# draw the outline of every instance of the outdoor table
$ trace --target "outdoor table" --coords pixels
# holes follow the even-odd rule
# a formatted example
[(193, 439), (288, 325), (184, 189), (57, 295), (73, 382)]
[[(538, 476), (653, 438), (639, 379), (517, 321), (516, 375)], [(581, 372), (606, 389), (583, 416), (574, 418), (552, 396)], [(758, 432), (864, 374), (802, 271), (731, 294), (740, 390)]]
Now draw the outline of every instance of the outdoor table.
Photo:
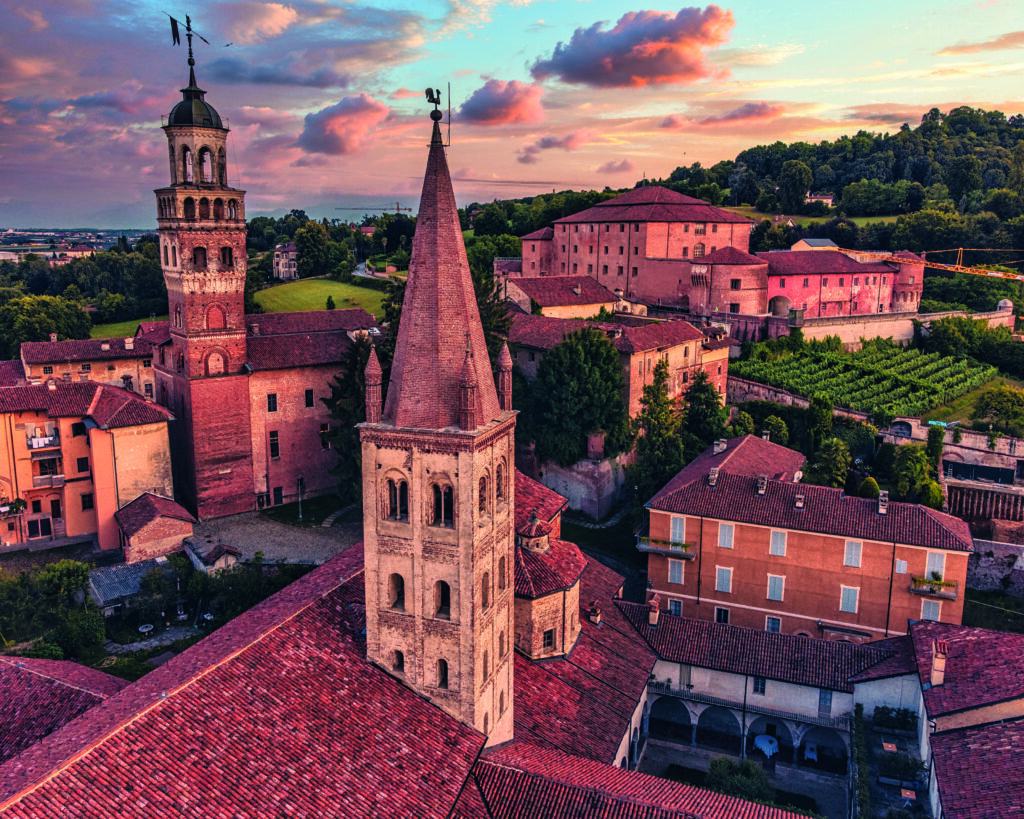
[(777, 739), (769, 735), (759, 735), (754, 738), (754, 746), (769, 758), (780, 750)]
[(889, 752), (897, 752), (897, 747), (895, 743), (887, 742), (883, 742), (883, 747), (884, 751)]
[(804, 752), (804, 759), (810, 759), (818, 762), (817, 746), (816, 743), (807, 743)]
[(912, 803), (916, 800), (916, 791), (909, 789), (901, 788), (901, 796), (905, 799), (903, 807), (906, 808), (912, 807)]

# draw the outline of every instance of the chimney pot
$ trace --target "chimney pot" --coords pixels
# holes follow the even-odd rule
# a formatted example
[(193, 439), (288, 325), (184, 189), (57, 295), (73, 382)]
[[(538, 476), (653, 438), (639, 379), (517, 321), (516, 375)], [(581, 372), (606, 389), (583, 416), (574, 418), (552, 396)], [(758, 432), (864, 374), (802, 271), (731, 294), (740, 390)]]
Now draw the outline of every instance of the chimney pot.
[(758, 496), (762, 496), (766, 494), (767, 480), (767, 475), (763, 475), (758, 477), (757, 482), (757, 487), (756, 492)]
[(886, 515), (889, 501), (889, 495), (888, 491), (884, 490), (879, 493), (878, 502), (878, 515)]
[(260, 329), (258, 324), (252, 324), (251, 326), (251, 330), (253, 335), (259, 335), (260, 333)]
[(134, 338), (130, 337), (126, 337), (124, 343), (125, 349), (130, 351), (134, 349)]
[(762, 440), (769, 442), (770, 440), (770, 432), (766, 430), (762, 432)]
[(649, 626), (653, 627), (657, 626), (660, 614), (660, 595), (653, 593), (647, 603), (648, 607), (648, 618)]
[(719, 476), (719, 467), (713, 467), (709, 470), (708, 479), (708, 485), (713, 488), (716, 484)]
[(932, 687), (940, 686), (944, 684), (944, 678), (949, 649), (948, 648), (948, 642), (944, 640), (934, 640), (932, 644), (933, 657), (930, 678), (930, 682)]
[(51, 342), (55, 342), (59, 339), (57, 333), (49, 333), (49, 338)]

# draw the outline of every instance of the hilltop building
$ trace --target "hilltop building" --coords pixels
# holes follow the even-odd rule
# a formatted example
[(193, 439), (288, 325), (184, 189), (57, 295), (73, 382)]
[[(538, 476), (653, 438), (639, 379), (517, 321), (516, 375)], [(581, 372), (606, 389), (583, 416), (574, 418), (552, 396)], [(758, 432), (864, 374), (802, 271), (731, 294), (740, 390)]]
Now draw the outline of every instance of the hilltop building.
[(273, 277), (282, 281), (294, 280), (298, 278), (297, 267), (297, 249), (294, 242), (288, 242), (275, 246), (273, 260)]

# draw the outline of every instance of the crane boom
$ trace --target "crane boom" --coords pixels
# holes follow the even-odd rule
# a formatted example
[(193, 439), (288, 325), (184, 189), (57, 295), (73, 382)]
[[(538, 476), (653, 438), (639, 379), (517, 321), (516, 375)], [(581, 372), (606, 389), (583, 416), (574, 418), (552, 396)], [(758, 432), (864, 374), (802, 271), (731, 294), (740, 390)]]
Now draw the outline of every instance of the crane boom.
[(1005, 272), (979, 267), (962, 265), (962, 249), (958, 253), (958, 264), (945, 264), (926, 260), (915, 257), (896, 256), (888, 253), (876, 253), (842, 248), (838, 248), (839, 252), (867, 258), (904, 264), (909, 264), (967, 274), (1001, 278), (1018, 281), (1024, 281), (1024, 275)]

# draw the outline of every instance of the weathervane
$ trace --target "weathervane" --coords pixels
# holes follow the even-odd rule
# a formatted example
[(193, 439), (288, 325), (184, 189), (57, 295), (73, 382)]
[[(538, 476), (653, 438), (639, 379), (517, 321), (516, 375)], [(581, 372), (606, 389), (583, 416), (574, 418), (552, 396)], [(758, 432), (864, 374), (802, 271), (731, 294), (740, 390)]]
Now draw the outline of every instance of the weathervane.
[[(195, 65), (192, 46), (192, 41), (193, 35), (197, 37), (209, 46), (210, 42), (200, 34), (192, 29), (190, 16), (186, 14), (185, 29), (188, 46), (188, 63), (191, 67)], [(172, 41), (172, 45), (180, 45), (181, 41), (179, 27), (181, 25), (180, 21), (166, 12), (162, 12), (169, 18), (171, 26)], [(227, 43), (224, 47), (232, 46), (232, 43)]]
[[(440, 89), (433, 89), (428, 87), (425, 91), (425, 95), (426, 99), (429, 103), (434, 105), (434, 110), (430, 112), (431, 119), (435, 122), (439, 122), (443, 120), (443, 115), (439, 108), (441, 104), (441, 93)], [(450, 103), (451, 99), (450, 82), (448, 85), (448, 101), (447, 140), (444, 147), (450, 147), (451, 143), (451, 110)]]

